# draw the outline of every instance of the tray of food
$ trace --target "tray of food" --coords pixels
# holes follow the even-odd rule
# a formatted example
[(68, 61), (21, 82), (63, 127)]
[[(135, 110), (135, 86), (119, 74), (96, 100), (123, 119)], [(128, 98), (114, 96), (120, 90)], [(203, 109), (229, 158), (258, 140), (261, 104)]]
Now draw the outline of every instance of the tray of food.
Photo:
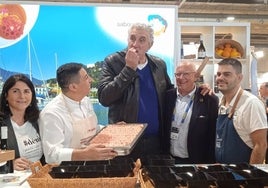
[(125, 124), (110, 124), (106, 126), (93, 137), (90, 141), (91, 144), (102, 144), (106, 146), (106, 147), (110, 147), (114, 149), (118, 154), (120, 156), (122, 156), (130, 154), (139, 139), (143, 134), (147, 126), (147, 124), (142, 124), (129, 123)]

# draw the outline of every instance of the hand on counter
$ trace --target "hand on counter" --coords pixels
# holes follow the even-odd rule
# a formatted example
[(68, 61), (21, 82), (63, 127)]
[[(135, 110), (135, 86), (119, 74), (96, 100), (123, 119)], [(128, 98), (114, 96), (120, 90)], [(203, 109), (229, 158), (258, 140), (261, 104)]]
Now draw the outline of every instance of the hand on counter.
[(21, 157), (22, 158), (18, 158), (14, 160), (14, 165), (13, 163), (14, 167), (14, 171), (15, 170), (19, 171), (26, 170), (30, 169), (30, 165), (33, 163), (25, 158)]

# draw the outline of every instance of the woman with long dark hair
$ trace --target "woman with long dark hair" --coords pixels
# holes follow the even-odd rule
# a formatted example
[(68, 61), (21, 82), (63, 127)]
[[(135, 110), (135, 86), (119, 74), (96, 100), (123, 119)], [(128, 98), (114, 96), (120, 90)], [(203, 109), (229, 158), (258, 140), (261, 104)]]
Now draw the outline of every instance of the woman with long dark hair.
[(0, 100), (0, 113), (2, 121), (0, 123), (8, 127), (8, 132), (7, 149), (11, 150), (15, 150), (15, 160), (13, 161), (13, 165), (15, 170), (22, 170), (29, 169), (31, 163), (39, 160), (43, 157), (43, 152), (39, 132), (39, 128), (37, 122), (39, 115), (39, 110), (37, 105), (37, 101), (33, 83), (31, 81), (28, 77), (23, 74), (16, 74), (9, 77), (5, 82), (3, 86), (1, 95)]

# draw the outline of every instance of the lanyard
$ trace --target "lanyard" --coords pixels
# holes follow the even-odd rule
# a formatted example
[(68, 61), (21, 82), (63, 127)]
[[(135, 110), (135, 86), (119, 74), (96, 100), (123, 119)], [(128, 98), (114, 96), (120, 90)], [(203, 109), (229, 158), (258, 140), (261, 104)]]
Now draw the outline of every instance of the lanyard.
[[(186, 118), (191, 106), (192, 105), (194, 100), (194, 95), (196, 94), (194, 94), (191, 96), (191, 100), (188, 104), (182, 116), (181, 124), (183, 124), (184, 123)], [(173, 114), (173, 121), (175, 116), (176, 112), (175, 114), (176, 110), (175, 112), (176, 109), (175, 107)]]
[(194, 97), (194, 93), (191, 98), (191, 100), (188, 104), (184, 113), (183, 114), (181, 122), (181, 124), (183, 124), (186, 118), (190, 108), (193, 103)]

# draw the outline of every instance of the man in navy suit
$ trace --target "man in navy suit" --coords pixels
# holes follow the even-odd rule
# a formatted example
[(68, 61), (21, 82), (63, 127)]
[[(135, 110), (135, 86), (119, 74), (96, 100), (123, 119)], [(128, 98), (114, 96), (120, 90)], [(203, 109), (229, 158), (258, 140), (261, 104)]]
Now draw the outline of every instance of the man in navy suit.
[(177, 88), (168, 90), (166, 94), (165, 127), (165, 151), (172, 155), (175, 159), (176, 164), (188, 164), (215, 163), (215, 142), (216, 122), (218, 111), (218, 97), (213, 94), (211, 95), (202, 95), (201, 88), (196, 85), (196, 81), (200, 75), (196, 71), (195, 65), (190, 62), (182, 62), (176, 69), (175, 77), (176, 79)]

